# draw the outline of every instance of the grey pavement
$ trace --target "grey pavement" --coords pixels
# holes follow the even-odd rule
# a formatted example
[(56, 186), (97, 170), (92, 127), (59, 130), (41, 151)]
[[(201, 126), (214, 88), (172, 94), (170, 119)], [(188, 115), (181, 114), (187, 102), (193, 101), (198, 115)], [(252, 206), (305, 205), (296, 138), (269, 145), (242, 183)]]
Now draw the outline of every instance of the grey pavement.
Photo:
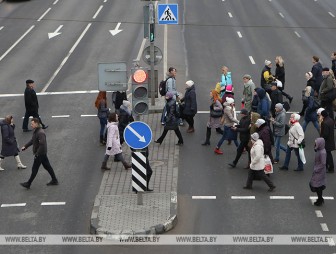
[[(151, 127), (153, 134), (153, 138), (149, 148), (149, 159), (153, 172), (149, 185), (155, 191), (142, 193), (143, 205), (137, 205), (137, 195), (132, 190), (132, 185), (131, 180), (132, 174), (132, 170), (125, 170), (120, 162), (114, 162), (111, 156), (108, 162), (108, 166), (111, 170), (105, 171), (99, 191), (95, 199), (94, 205), (91, 217), (91, 227), (90, 232), (94, 234), (157, 234), (165, 232), (173, 228), (177, 222), (177, 186), (179, 146), (176, 146), (177, 140), (174, 132), (170, 131), (161, 145), (154, 143), (154, 140), (160, 136), (163, 130), (160, 119), (162, 113), (157, 113), (163, 106), (163, 101), (158, 98), (155, 107), (151, 107), (150, 115), (141, 116), (140, 120), (146, 123)], [(131, 161), (131, 152), (127, 144), (123, 144), (122, 150), (126, 161)], [(101, 160), (103, 159), (104, 153), (102, 148)]]

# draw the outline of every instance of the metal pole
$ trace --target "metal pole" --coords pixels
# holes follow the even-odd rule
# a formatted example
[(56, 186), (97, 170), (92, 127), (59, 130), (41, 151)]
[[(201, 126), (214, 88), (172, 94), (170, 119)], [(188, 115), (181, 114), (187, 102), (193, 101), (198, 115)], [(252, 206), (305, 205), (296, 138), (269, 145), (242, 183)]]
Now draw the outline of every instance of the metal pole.
[[(150, 44), (150, 59), (151, 81), (151, 85), (150, 83), (151, 89), (151, 105), (155, 105), (155, 82), (154, 63), (154, 41), (151, 41)], [(150, 0), (149, 9), (149, 24), (153, 24), (154, 26), (154, 5), (152, 1), (153, 0)]]

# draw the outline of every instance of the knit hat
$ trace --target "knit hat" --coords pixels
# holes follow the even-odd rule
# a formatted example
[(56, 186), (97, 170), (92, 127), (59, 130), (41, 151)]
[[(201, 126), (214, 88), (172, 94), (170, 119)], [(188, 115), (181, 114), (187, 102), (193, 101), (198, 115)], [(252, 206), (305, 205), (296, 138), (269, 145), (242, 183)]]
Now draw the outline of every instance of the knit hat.
[(321, 70), (324, 71), (329, 71), (329, 68), (327, 67), (325, 67)]
[(187, 86), (190, 87), (194, 85), (194, 82), (192, 80), (188, 80), (186, 83)]
[(244, 78), (251, 79), (251, 75), (247, 74), (246, 74), (242, 77)]
[(321, 114), (323, 117), (327, 117), (329, 115), (327, 111), (325, 110), (324, 109), (321, 113)]
[(230, 104), (234, 103), (234, 99), (229, 97), (226, 97), (226, 102)]
[(256, 131), (255, 133), (251, 134), (251, 139), (255, 141), (259, 139), (259, 135)]
[(127, 100), (123, 100), (123, 102), (122, 102), (125, 107), (130, 107), (131, 105), (131, 103)]
[(258, 119), (255, 124), (258, 128), (263, 124), (265, 123), (265, 120), (263, 119)]
[(317, 110), (317, 114), (320, 115), (321, 115), (321, 112), (325, 110), (324, 108), (320, 108)]
[(275, 108), (280, 109), (278, 110), (283, 110), (283, 104), (279, 103), (278, 102), (275, 106)]
[(233, 92), (233, 86), (231, 85), (226, 85), (225, 90), (227, 92)]
[(269, 60), (265, 60), (265, 65), (267, 66), (271, 64), (271, 61)]
[(171, 92), (167, 92), (165, 96), (167, 99), (172, 99), (174, 96), (175, 95)]
[(300, 115), (296, 113), (291, 114), (293, 115), (293, 119), (297, 121), (301, 120), (300, 119)]
[(242, 110), (241, 108), (240, 114), (248, 115), (249, 114), (247, 109), (243, 108)]

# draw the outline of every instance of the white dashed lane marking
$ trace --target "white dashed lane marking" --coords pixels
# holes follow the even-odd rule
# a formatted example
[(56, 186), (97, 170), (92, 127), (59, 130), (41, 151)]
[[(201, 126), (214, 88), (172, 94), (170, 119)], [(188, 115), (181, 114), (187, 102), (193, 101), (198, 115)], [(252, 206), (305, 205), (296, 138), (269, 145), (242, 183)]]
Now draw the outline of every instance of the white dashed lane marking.
[(231, 13), (232, 12), (228, 12), (229, 17), (232, 18), (233, 17)]
[(64, 205), (67, 203), (65, 202), (43, 202), (42, 201), (41, 206), (53, 206), (60, 205)]
[(329, 231), (328, 227), (326, 223), (320, 223), (322, 230), (325, 232)]
[(296, 31), (294, 32), (297, 36), (297, 37), (301, 38), (300, 34)]
[(315, 213), (318, 218), (322, 218), (323, 216), (322, 212), (319, 210), (315, 210)]
[(16, 203), (12, 204), (1, 204), (2, 209), (3, 208), (8, 207), (21, 207), (26, 206), (26, 203)]
[(249, 58), (252, 64), (255, 64), (255, 62), (252, 56), (249, 56)]
[(69, 115), (60, 115), (56, 116), (52, 116), (52, 118), (68, 118), (71, 116)]
[(332, 12), (328, 12), (328, 14), (334, 18), (335, 16)]
[(283, 19), (284, 17), (284, 16), (280, 11), (279, 14)]
[(216, 196), (192, 196), (192, 199), (216, 199)]
[(294, 200), (294, 196), (270, 196), (270, 199), (273, 199), (282, 200), (280, 199), (285, 200)]
[(250, 200), (255, 199), (255, 196), (231, 196), (231, 199), (246, 199)]
[(237, 33), (240, 39), (241, 37), (242, 39), (242, 35), (240, 31), (237, 31)]

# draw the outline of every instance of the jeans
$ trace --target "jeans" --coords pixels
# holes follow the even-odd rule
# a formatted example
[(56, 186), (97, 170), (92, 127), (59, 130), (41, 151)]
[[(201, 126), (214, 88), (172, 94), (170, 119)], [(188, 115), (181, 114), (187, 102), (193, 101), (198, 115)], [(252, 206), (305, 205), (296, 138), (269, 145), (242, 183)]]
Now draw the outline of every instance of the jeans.
[(279, 161), (280, 153), (280, 149), (286, 152), (286, 148), (287, 150), (286, 146), (285, 146), (281, 144), (281, 138), (283, 137), (279, 136), (274, 136), (274, 145), (276, 149), (275, 158), (276, 161)]
[(42, 154), (44, 155), (35, 156), (32, 168), (32, 172), (29, 180), (28, 181), (29, 186), (30, 186), (37, 174), (40, 166), (42, 164), (43, 166), (47, 171), (51, 177), (52, 179), (52, 181), (57, 181), (54, 171), (50, 163), (46, 154)]
[[(229, 127), (224, 126), (223, 134), (221, 138), (218, 142), (217, 147), (219, 149), (224, 141), (229, 139), (226, 137), (226, 131)], [(239, 144), (237, 140), (233, 140), (233, 141), (237, 148), (239, 145)]]
[(305, 119), (302, 125), (303, 130), (305, 133), (308, 123), (311, 122), (312, 122), (314, 126), (318, 132), (319, 133), (320, 133), (319, 124), (317, 120), (315, 121), (307, 121)]
[(293, 149), (298, 160), (298, 168), (296, 169), (303, 170), (303, 163), (300, 158), (299, 153), (299, 148), (292, 148), (287, 145), (286, 154), (286, 156), (284, 164), (285, 167), (288, 167), (290, 160), (291, 156), (291, 152)]
[(106, 128), (107, 122), (107, 118), (105, 117), (99, 118), (100, 120), (100, 136), (104, 136), (105, 126)]

